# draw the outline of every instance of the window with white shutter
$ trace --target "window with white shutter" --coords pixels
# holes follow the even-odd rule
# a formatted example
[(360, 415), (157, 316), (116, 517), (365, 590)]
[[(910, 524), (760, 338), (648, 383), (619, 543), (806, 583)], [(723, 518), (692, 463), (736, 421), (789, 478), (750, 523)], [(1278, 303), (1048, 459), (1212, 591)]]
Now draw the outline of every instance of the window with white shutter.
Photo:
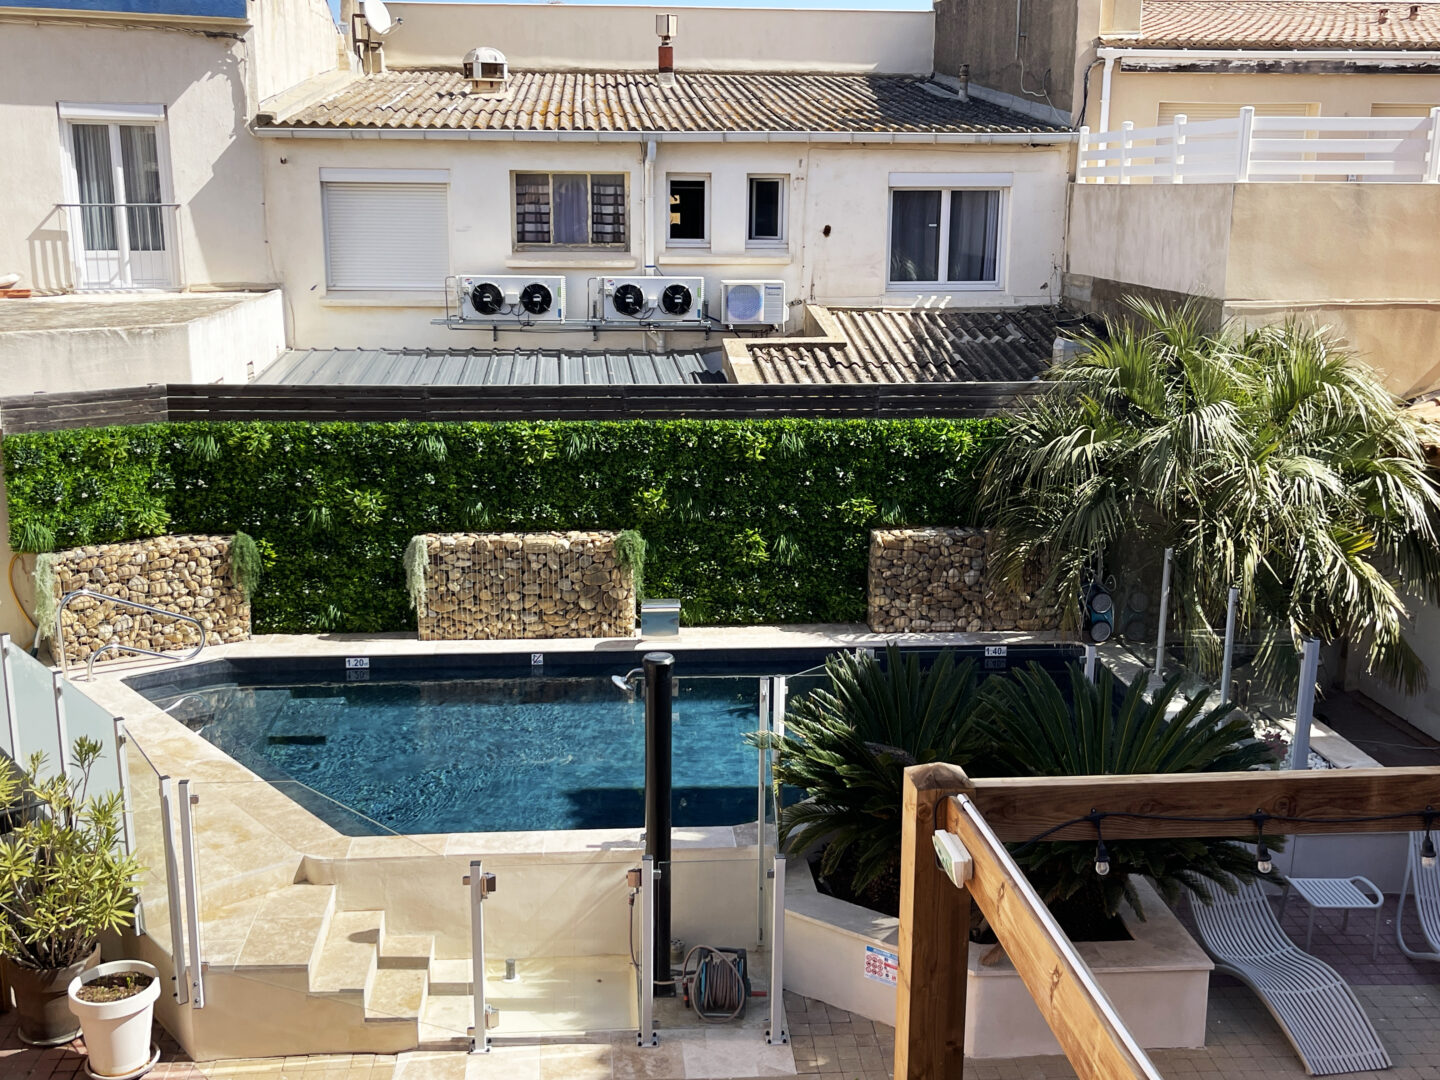
[(441, 289), (449, 272), (447, 184), (426, 182), (326, 181), (321, 177), (326, 252), (327, 288), (335, 290)]

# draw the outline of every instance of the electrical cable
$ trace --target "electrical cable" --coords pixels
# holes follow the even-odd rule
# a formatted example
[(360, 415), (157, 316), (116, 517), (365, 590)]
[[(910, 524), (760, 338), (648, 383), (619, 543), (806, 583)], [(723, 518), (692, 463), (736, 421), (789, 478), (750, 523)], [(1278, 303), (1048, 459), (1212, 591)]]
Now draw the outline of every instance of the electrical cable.
[(22, 557), (23, 553), (18, 552), (13, 554), (7, 573), (7, 582), (13, 599), (17, 607), (25, 617), (28, 622), (38, 630), (39, 626), (35, 618), (26, 611), (16, 591), (13, 579), (13, 571), (16, 564)]
[(1435, 812), (1429, 807), (1417, 810), (1376, 815), (1341, 817), (1318, 817), (1291, 815), (1258, 811), (1244, 815), (1218, 816), (1174, 815), (1134, 812), (1092, 810), (1089, 814), (1060, 823), (1010, 848), (1012, 855), (1017, 854), (1059, 832), (1077, 825), (1092, 824), (1098, 830), (1102, 821), (1108, 818), (1202, 824), (1235, 824), (1262, 825), (1267, 822), (1303, 824), (1363, 824), (1419, 818), (1435, 817)]
[[(708, 1023), (724, 1023), (738, 1018), (745, 1008), (747, 996), (744, 982), (736, 959), (733, 955), (708, 945), (696, 945), (689, 950), (682, 965), (681, 980), (686, 986), (691, 1007), (702, 1021)], [(690, 970), (691, 959), (700, 954), (693, 976)]]

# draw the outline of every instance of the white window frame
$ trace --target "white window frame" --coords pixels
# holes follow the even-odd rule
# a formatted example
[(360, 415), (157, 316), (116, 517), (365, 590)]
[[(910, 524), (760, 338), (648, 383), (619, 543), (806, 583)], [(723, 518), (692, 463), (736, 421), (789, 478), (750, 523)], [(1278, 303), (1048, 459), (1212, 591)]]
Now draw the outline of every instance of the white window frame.
[[(319, 170), (320, 222), (323, 261), (327, 295), (385, 292), (428, 293), (443, 294), (450, 266), (450, 237), (453, 230), (450, 206), (450, 170), (378, 169), (323, 168)], [(363, 285), (334, 285), (333, 281), (328, 217), (325, 204), (327, 185), (341, 186), (348, 183), (373, 185), (380, 184), (393, 184), (397, 186), (424, 185), (445, 185), (444, 261), (445, 273), (435, 284), (400, 284), (379, 282)]]
[[(63, 166), (61, 189), (64, 204), (77, 204), (80, 200), (72, 127), (77, 124), (105, 126), (109, 129), (110, 150), (115, 177), (115, 198), (123, 202), (118, 126), (150, 126), (155, 129), (156, 153), (162, 205), (175, 205), (173, 171), (168, 138), (167, 107), (163, 104), (131, 103), (90, 103), (57, 101), (57, 109)], [(87, 258), (83, 230), (71, 228), (67, 218), (74, 290), (84, 292), (125, 291), (168, 291), (184, 287), (182, 262), (180, 257), (177, 208), (174, 216), (166, 211), (161, 216), (164, 242), (169, 264), (169, 281), (163, 285), (135, 285), (125, 282), (103, 285), (90, 284), (83, 280)], [(128, 263), (128, 242), (117, 251), (117, 258)], [(125, 215), (117, 215), (117, 230), (123, 234)], [(127, 266), (123, 273), (130, 277)]]
[[(709, 248), (711, 243), (711, 226), (712, 182), (710, 174), (690, 173), (671, 173), (666, 175), (665, 197), (665, 240), (667, 249), (702, 249)], [(678, 239), (671, 236), (670, 208), (671, 184), (676, 181), (702, 182), (703, 186), (703, 237)]]
[[(1009, 225), (1013, 173), (891, 173), (886, 196), (886, 245), (884, 251), (887, 291), (897, 293), (974, 292), (1005, 292), (1008, 269)], [(898, 190), (938, 191), (941, 195), (940, 240), (937, 269), (943, 274), (948, 266), (949, 224), (951, 200), (949, 196), (954, 191), (975, 190), (1000, 192), (997, 219), (995, 280), (991, 281), (894, 281), (889, 278), (892, 255), (894, 206), (893, 193)]]
[[(771, 249), (785, 249), (788, 244), (788, 232), (789, 176), (785, 174), (749, 174), (746, 181), (746, 248)], [(758, 238), (753, 236), (754, 226), (754, 210), (753, 197), (754, 183), (756, 181), (778, 181), (779, 190), (778, 219), (777, 217), (778, 233), (777, 237)]]
[[(562, 251), (630, 251), (632, 238), (631, 187), (631, 173), (625, 168), (585, 170), (534, 168), (512, 168), (509, 172), (509, 211), (512, 252)], [(517, 176), (522, 175), (543, 175), (551, 177), (551, 236), (555, 235), (553, 207), (554, 191), (553, 177), (558, 176), (587, 176), (587, 235), (593, 235), (593, 176), (619, 176), (624, 177), (624, 195), (622, 201), (624, 216), (624, 241), (617, 243), (562, 244), (554, 242), (520, 241), (519, 236)]]

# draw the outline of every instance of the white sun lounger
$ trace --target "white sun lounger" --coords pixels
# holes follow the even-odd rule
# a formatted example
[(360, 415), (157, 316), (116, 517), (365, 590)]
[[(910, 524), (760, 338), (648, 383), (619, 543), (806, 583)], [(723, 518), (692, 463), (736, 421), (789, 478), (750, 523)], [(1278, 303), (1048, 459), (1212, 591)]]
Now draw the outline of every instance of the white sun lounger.
[[(1425, 832), (1411, 832), (1407, 866), (1397, 908), (1396, 923), (1397, 942), (1404, 954), (1414, 959), (1429, 960), (1440, 960), (1440, 868), (1425, 868), (1420, 861)], [(1415, 904), (1428, 950), (1416, 950), (1407, 945), (1403, 932), (1403, 912), (1407, 893), (1413, 893)]]
[(1213, 905), (1191, 894), (1191, 906), (1203, 945), (1219, 969), (1238, 978), (1255, 992), (1284, 1032), (1310, 1075), (1323, 1075), (1390, 1068), (1392, 1063), (1369, 1019), (1347, 983), (1329, 965), (1298, 948), (1284, 932), (1259, 882), (1242, 885), (1234, 897), (1215, 887)]

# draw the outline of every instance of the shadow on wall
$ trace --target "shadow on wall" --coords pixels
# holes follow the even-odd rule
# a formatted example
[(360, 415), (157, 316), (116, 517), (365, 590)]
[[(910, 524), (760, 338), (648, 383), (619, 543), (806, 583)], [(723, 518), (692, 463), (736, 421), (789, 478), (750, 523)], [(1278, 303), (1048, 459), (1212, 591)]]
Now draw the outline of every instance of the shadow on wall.
[(62, 211), (56, 207), (27, 238), (30, 265), (29, 286), (38, 293), (61, 293), (73, 290), (73, 276), (72, 257), (68, 233)]
[(246, 130), (247, 110), (244, 75), (235, 52), (227, 50), (211, 68), (207, 77), (225, 79), (230, 89), (233, 131), (239, 133), (211, 163), (205, 182), (189, 193), (175, 192), (194, 239), (195, 251), (187, 253), (184, 242), (186, 230), (183, 226), (179, 258), (184, 285), (250, 286), (275, 282), (276, 276), (265, 245), (266, 227), (260, 141)]

